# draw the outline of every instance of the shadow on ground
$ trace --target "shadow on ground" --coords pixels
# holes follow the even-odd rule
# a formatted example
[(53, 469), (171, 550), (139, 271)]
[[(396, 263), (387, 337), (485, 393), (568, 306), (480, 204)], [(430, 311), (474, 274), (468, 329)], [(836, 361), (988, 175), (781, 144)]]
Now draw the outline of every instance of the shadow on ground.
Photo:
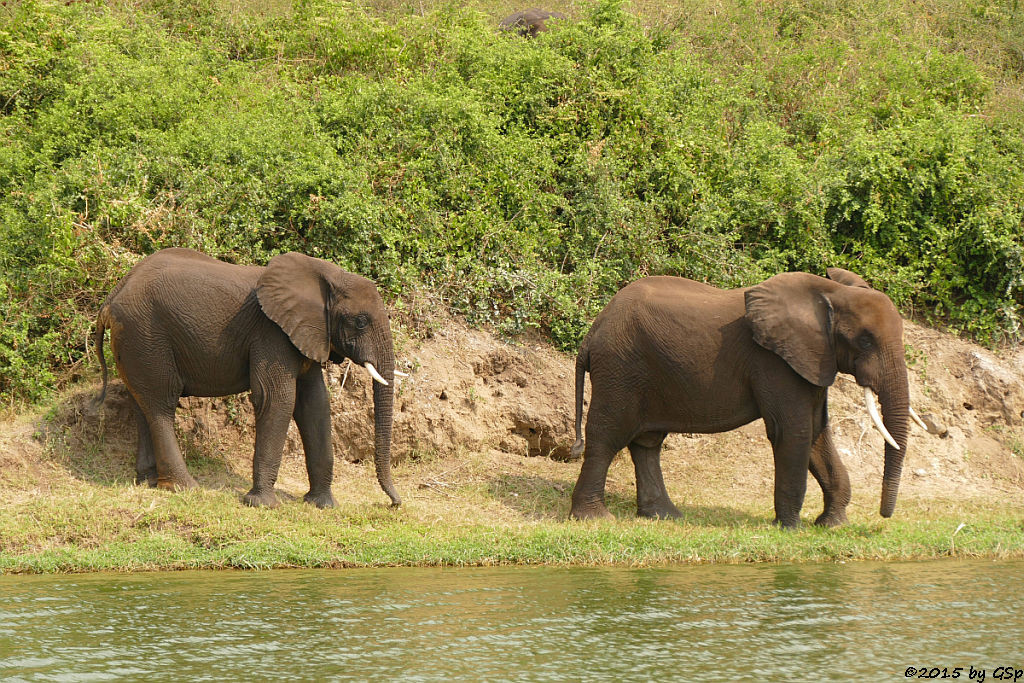
[[(489, 494), (525, 517), (536, 519), (567, 519), (570, 506), (570, 499), (574, 484), (575, 474), (570, 478), (547, 477), (532, 475), (502, 474), (493, 479), (487, 489)], [(681, 521), (692, 525), (721, 527), (742, 526), (762, 526), (772, 520), (764, 517), (752, 515), (744, 511), (723, 506), (703, 505), (689, 505), (676, 503), (683, 516)], [(633, 496), (608, 491), (605, 497), (607, 507), (617, 519), (624, 520), (636, 518), (636, 502)]]
[[(122, 484), (135, 481), (135, 458), (137, 443), (137, 428), (128, 392), (121, 382), (110, 383), (103, 405), (97, 404), (98, 388), (80, 389), (54, 405), (38, 426), (37, 432), (51, 460), (66, 469), (76, 478), (100, 485)], [(208, 405), (189, 405), (189, 399), (182, 399), (176, 418), (176, 434), (189, 471), (203, 487), (247, 489), (250, 483), (247, 478), (240, 475), (223, 454), (222, 441), (215, 433), (208, 415)]]

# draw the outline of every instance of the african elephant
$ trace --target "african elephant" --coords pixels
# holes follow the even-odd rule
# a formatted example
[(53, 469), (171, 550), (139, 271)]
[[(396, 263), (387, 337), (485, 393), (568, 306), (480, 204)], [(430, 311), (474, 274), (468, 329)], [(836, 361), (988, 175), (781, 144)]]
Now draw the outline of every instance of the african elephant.
[(549, 30), (545, 23), (549, 19), (565, 19), (563, 13), (547, 11), (535, 8), (531, 8), (513, 13), (501, 21), (498, 28), (502, 31), (517, 33), (525, 37), (535, 38), (540, 32), (545, 32)]
[(250, 390), (256, 423), (252, 489), (242, 498), (247, 505), (277, 505), (274, 489), (290, 419), (295, 418), (303, 444), (310, 488), (304, 499), (320, 508), (334, 506), (331, 485), (333, 472), (329, 396), (323, 379), (322, 364), (347, 358), (365, 367), (374, 378), (375, 462), (378, 481), (395, 506), (401, 504), (390, 471), (394, 386), (394, 354), (388, 313), (374, 283), (323, 260), (292, 252), (274, 256), (266, 267), (233, 265), (189, 249), (169, 248), (144, 258), (119, 282), (99, 310), (94, 339), (103, 375), (102, 401), (107, 389), (107, 369), (103, 353), (104, 330), (109, 328), (116, 366), (131, 396), (138, 432), (136, 482), (173, 490), (197, 485), (187, 470), (174, 433), (174, 412), (180, 396), (221, 396)]
[[(680, 515), (666, 491), (660, 464), (661, 445), (668, 432), (709, 433), (728, 431), (762, 417), (773, 449), (775, 469), (774, 502), (776, 521), (784, 527), (796, 527), (804, 499), (808, 467), (823, 490), (824, 510), (815, 523), (829, 527), (845, 523), (850, 494), (849, 476), (834, 447), (828, 423), (827, 393), (838, 372), (850, 373), (863, 388), (873, 420), (886, 439), (880, 515), (890, 517), (894, 510), (907, 441), (909, 405), (901, 316), (889, 298), (849, 271), (831, 268), (827, 279), (808, 273), (782, 273), (750, 288), (723, 290), (678, 277), (650, 277), (631, 283), (618, 292), (595, 320), (583, 342), (576, 361), (576, 441), (572, 452), (585, 456), (572, 498), (571, 518), (611, 517), (603, 501), (607, 469), (618, 450), (629, 447), (636, 474), (638, 516), (675, 517)], [(592, 392), (584, 444), (581, 431), (585, 373), (591, 374)], [(871, 390), (879, 395), (885, 422), (878, 416)]]

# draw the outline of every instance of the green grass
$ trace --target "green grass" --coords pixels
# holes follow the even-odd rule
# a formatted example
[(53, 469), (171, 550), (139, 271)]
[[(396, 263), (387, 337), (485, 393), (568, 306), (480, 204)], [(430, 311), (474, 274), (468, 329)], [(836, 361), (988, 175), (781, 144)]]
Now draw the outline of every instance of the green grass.
[(523, 489), (519, 495), (536, 498), (522, 503), (522, 509), (542, 508), (545, 514), (495, 515), (485, 497), (474, 500), (471, 492), (459, 492), (460, 502), (411, 500), (401, 509), (391, 510), (378, 503), (346, 503), (325, 512), (293, 500), (273, 510), (244, 508), (235, 492), (208, 489), (172, 494), (125, 485), (85, 486), (78, 482), (15, 505), (6, 504), (0, 517), (0, 572), (58, 572), (300, 567), (544, 565), (606, 565), (639, 566), (682, 563), (825, 562), (856, 560), (904, 560), (950, 557), (1024, 557), (1024, 525), (1018, 510), (998, 511), (977, 503), (952, 506), (946, 515), (904, 504), (891, 521), (859, 519), (855, 509), (852, 524), (838, 529), (821, 529), (807, 524), (797, 531), (783, 531), (770, 524), (768, 517), (739, 509), (699, 505), (684, 507), (685, 519), (674, 521), (636, 520), (628, 505), (613, 505), (618, 521), (577, 523), (549, 517), (563, 514), (564, 500)]

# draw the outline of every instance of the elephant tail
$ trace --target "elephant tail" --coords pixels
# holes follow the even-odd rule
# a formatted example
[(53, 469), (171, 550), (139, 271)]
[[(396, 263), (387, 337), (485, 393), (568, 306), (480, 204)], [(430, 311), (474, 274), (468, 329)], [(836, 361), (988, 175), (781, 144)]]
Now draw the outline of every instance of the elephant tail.
[(93, 405), (97, 407), (101, 406), (104, 402), (107, 391), (108, 383), (108, 371), (104, 353), (104, 338), (106, 329), (109, 327), (109, 312), (105, 303), (101, 308), (96, 321), (95, 330), (93, 335), (94, 349), (99, 362), (102, 373), (102, 389), (100, 394), (94, 401)]
[(572, 458), (579, 458), (584, 450), (584, 444), (582, 432), (582, 422), (585, 376), (589, 368), (589, 361), (588, 334), (582, 344), (576, 359), (575, 372), (575, 424), (576, 440), (571, 449)]

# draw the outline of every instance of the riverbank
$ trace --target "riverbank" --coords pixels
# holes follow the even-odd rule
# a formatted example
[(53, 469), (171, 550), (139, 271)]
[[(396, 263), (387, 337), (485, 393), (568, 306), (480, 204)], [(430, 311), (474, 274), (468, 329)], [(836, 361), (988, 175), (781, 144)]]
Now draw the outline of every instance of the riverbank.
[(0, 572), (142, 571), (213, 568), (513, 565), (654, 565), (680, 563), (819, 562), (967, 557), (1024, 558), (1024, 439), (1021, 422), (1021, 351), (997, 355), (962, 340), (911, 324), (906, 329), (912, 400), (936, 432), (913, 431), (895, 516), (887, 521), (878, 516), (882, 460), (881, 438), (869, 426), (853, 383), (838, 380), (829, 397), (835, 441), (850, 472), (854, 495), (847, 527), (820, 530), (811, 524), (823, 505), (817, 484), (810, 479), (802, 529), (790, 533), (772, 527), (772, 460), (761, 422), (721, 435), (671, 435), (663, 460), (667, 488), (685, 517), (676, 521), (636, 520), (633, 464), (621, 454), (609, 472), (608, 502), (616, 521), (579, 523), (565, 521), (580, 462), (566, 459), (572, 436), (572, 359), (537, 338), (511, 344), (453, 320), (435, 321), (417, 328), (405, 327), (396, 336), (397, 353), (409, 375), (398, 391), (395, 433), (395, 481), (405, 503), (397, 511), (387, 508), (368, 459), (372, 442), (370, 387), (363, 373), (352, 372), (342, 385), (343, 367), (330, 370), (336, 447), (335, 510), (318, 510), (300, 502), (307, 485), (298, 435), (290, 434), (278, 487), (282, 505), (275, 510), (245, 508), (239, 498), (250, 484), (252, 428), (247, 399), (184, 399), (178, 413), (179, 440), (201, 489), (174, 494), (132, 485), (135, 430), (117, 382), (101, 411), (90, 406), (99, 384), (83, 381), (44, 412), (26, 414), (0, 422)]

